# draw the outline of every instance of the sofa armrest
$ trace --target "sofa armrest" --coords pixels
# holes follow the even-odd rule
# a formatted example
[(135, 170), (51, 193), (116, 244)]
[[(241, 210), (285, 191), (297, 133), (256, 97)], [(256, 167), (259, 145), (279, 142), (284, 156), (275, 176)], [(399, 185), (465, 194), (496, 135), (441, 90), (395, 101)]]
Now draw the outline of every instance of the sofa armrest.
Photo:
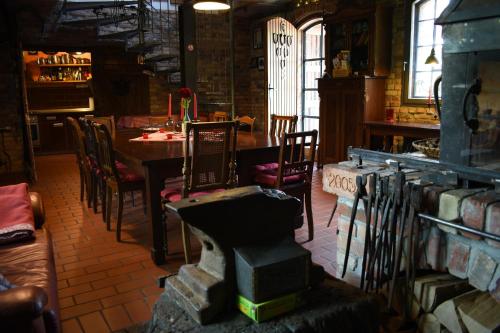
[(48, 297), (42, 288), (33, 286), (28, 286), (26, 287), (17, 287), (0, 292), (0, 323), (11, 323), (19, 321), (30, 321), (42, 315), (44, 308), (48, 301)]
[(36, 230), (42, 227), (45, 221), (45, 212), (42, 199), (40, 194), (36, 192), (29, 192), (32, 207), (33, 211), (35, 226)]

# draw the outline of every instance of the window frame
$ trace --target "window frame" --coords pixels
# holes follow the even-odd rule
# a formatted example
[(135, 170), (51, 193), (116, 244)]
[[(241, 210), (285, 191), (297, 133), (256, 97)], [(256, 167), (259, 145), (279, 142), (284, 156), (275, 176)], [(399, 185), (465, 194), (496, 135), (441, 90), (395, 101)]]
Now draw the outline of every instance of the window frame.
[[(302, 67), (301, 72), (301, 86), (300, 97), (301, 95), (300, 118), (301, 130), (305, 132), (305, 119), (320, 119), (319, 115), (315, 116), (305, 115), (305, 96), (306, 92), (310, 91), (314, 91), (318, 92), (318, 87), (314, 88), (306, 88), (305, 83), (306, 63), (309, 62), (320, 61), (320, 74), (321, 76), (326, 66), (325, 32), (324, 27), (323, 20), (314, 19), (311, 23), (301, 30), (301, 38), (302, 54), (301, 63)], [(306, 35), (308, 30), (316, 26), (317, 25), (321, 26), (321, 37), (320, 50), (319, 54), (325, 56), (318, 58), (312, 58), (306, 59)], [(325, 62), (325, 66), (323, 66), (323, 62)]]
[[(406, 106), (433, 106), (435, 103), (433, 95), (429, 104), (429, 98), (414, 98), (410, 97), (409, 89), (411, 73), (415, 70), (411, 67), (417, 66), (415, 63), (411, 64), (410, 59), (416, 55), (417, 48), (416, 47), (412, 49), (412, 42), (416, 42), (418, 35), (413, 33), (414, 27), (419, 21), (416, 13), (414, 21), (413, 8), (417, 6), (419, 2), (429, 1), (427, 0), (410, 0), (406, 6), (405, 17), (406, 26), (405, 27), (404, 55), (403, 64), (403, 81), (401, 95), (401, 105)], [(436, 36), (436, 32), (433, 28), (433, 36), (432, 45), (435, 46)]]

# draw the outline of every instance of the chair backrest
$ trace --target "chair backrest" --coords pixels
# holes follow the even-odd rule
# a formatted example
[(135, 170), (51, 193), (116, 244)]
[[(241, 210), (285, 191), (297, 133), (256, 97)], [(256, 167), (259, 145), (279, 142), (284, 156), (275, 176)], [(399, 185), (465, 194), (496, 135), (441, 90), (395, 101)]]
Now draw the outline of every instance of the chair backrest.
[(225, 112), (220, 111), (216, 111), (215, 113), (214, 111), (214, 121), (217, 122), (221, 122), (228, 121), (229, 119), (228, 114)]
[(78, 120), (80, 126), (83, 130), (84, 138), (85, 150), (87, 157), (91, 160), (91, 164), (92, 163), (98, 164), (97, 148), (97, 144), (93, 130), (91, 126), (91, 121), (87, 118), (81, 116)]
[(97, 123), (102, 124), (106, 126), (112, 138), (114, 138), (116, 133), (114, 116), (112, 115), (110, 116), (96, 117), (90, 118), (92, 121)]
[(284, 183), (283, 181), (284, 177), (295, 176), (303, 177), (304, 181), (310, 183), (312, 180), (316, 149), (317, 137), (318, 133), (316, 129), (312, 131), (289, 133), (284, 133), (281, 139), (278, 171), (277, 178), (277, 187), (280, 187)]
[[(237, 136), (237, 131), (239, 124), (237, 121), (221, 122), (187, 123), (186, 129), (187, 137), (186, 135), (183, 175), (184, 184), (182, 194), (184, 198), (188, 197), (191, 192), (215, 189), (220, 188), (231, 188), (236, 186), (236, 178), (235, 174), (236, 164), (235, 160)], [(192, 152), (189, 151), (192, 146)], [(192, 143), (190, 139), (192, 136)]]
[(80, 127), (79, 123), (72, 117), (66, 117), (67, 121), (70, 125), (73, 144), (73, 147), (79, 164), (84, 162), (86, 158), (85, 137), (83, 132)]
[(113, 180), (117, 182), (120, 180), (117, 168), (116, 168), (114, 152), (112, 140), (111, 135), (106, 125), (95, 122), (92, 122), (91, 124), (97, 143), (97, 153), (100, 167), (106, 178)]
[(298, 116), (283, 116), (272, 114), (271, 117), (271, 124), (269, 134), (273, 136), (277, 136), (281, 137), (285, 133), (292, 133), (296, 131), (296, 127), (298, 119)]
[(248, 116), (243, 116), (241, 117), (236, 117), (236, 121), (237, 119), (240, 123), (240, 130), (243, 129), (249, 129), (251, 133), (252, 131), (253, 133), (253, 129), (254, 123), (256, 118), (254, 117), (252, 118)]

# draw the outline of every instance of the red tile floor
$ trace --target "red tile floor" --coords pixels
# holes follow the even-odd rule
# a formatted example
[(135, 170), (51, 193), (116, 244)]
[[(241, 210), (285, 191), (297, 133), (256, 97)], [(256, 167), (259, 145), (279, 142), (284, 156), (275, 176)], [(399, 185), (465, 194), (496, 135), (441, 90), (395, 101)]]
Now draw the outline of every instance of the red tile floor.
[[(131, 204), (130, 196), (125, 204), (121, 243), (116, 242), (114, 232), (107, 232), (100, 213), (95, 215), (85, 204), (79, 201), (79, 176), (74, 155), (56, 155), (36, 157), (36, 167), (39, 180), (32, 188), (42, 194), (46, 210), (46, 225), (53, 235), (63, 333), (85, 333), (116, 332), (134, 324), (149, 320), (152, 307), (162, 290), (156, 286), (156, 277), (175, 273), (183, 262), (182, 245), (178, 221), (169, 220), (168, 233), (170, 254), (165, 265), (155, 266), (150, 258), (148, 240), (148, 227), (141, 205), (140, 193), (135, 194), (135, 207)], [(315, 173), (313, 189), (313, 206), (315, 229), (314, 240), (302, 245), (312, 251), (313, 261), (324, 266), (329, 273), (334, 274), (336, 266), (335, 237), (335, 221), (328, 229), (326, 225), (334, 202), (334, 196), (323, 192), (321, 188), (321, 170)], [(304, 227), (296, 232), (296, 239), (300, 242), (306, 239), (307, 232), (306, 222)]]

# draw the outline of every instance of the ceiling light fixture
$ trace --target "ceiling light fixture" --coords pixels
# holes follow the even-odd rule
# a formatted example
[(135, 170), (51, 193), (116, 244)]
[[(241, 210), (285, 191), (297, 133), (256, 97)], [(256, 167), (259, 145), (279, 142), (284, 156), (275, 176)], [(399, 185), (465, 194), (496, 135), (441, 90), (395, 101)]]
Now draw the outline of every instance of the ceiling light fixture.
[(195, 1), (193, 5), (194, 10), (205, 11), (209, 11), (226, 10), (230, 9), (230, 6), (227, 1)]
[(435, 55), (435, 51), (433, 47), (430, 54), (427, 58), (424, 64), (431, 65), (439, 64), (439, 62)]

